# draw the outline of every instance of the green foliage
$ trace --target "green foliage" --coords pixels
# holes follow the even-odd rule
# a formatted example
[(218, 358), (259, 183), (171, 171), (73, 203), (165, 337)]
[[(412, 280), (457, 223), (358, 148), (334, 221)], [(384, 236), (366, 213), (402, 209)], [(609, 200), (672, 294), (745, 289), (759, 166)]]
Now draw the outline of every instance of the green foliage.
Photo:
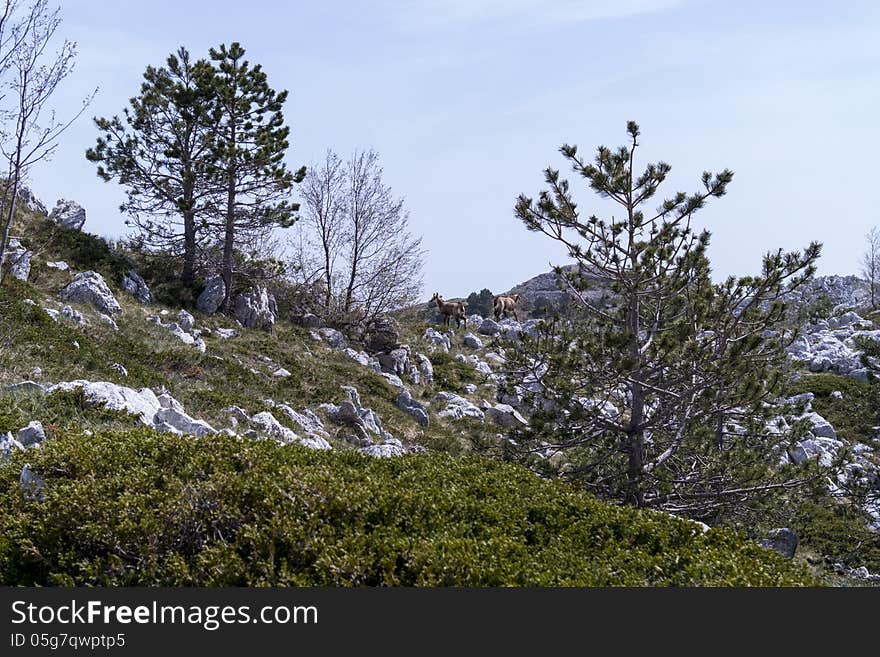
[[(547, 187), (535, 198), (519, 195), (514, 212), (528, 230), (559, 241), (575, 264), (555, 271), (572, 293), (571, 321), (554, 321), (550, 333), (510, 351), (508, 390), (526, 389), (525, 404), (535, 409), (528, 426), (517, 431), (511, 457), (530, 463), (536, 450), (551, 445), (577, 459), (571, 470), (591, 489), (608, 498), (717, 520), (721, 507), (737, 510), (742, 498), (728, 491), (757, 490), (780, 475), (773, 468), (783, 437), (766, 435), (765, 425), (775, 413), (786, 359), (780, 332), (786, 317), (784, 298), (810, 280), (822, 246), (813, 242), (802, 252), (768, 252), (760, 274), (713, 283), (708, 255), (709, 231), (696, 229), (694, 217), (708, 202), (725, 194), (734, 172), (703, 173), (699, 190), (691, 194), (677, 192), (663, 200), (655, 198), (672, 168), (662, 161), (637, 169), (634, 163), (640, 136), (638, 124), (627, 122), (628, 144), (612, 150), (600, 145), (592, 161), (580, 155), (576, 146), (564, 145), (559, 150), (578, 178), (600, 197), (620, 206), (620, 212), (605, 218), (587, 214), (558, 170), (549, 167), (543, 172)], [(601, 280), (614, 297), (615, 303), (599, 306), (589, 296), (594, 281)]]
[(434, 385), (438, 390), (447, 391), (460, 391), (467, 383), (479, 384), (485, 382), (485, 376), (468, 363), (457, 360), (452, 354), (438, 351), (428, 355), (434, 370)]
[(466, 298), (468, 314), (477, 314), (483, 317), (491, 317), (494, 310), (494, 295), (489, 289), (485, 288), (478, 293), (474, 291)]
[(381, 461), (352, 452), (317, 452), (294, 446), (281, 447), (269, 441), (249, 442), (222, 435), (202, 438), (161, 435), (147, 430), (91, 435), (61, 435), (27, 456), (31, 469), (44, 479), (44, 502), (26, 498), (19, 489), (18, 474), (26, 457), (21, 453), (0, 468), (0, 583), (7, 585), (326, 586), (413, 585), (427, 586), (638, 585), (810, 585), (810, 576), (777, 555), (722, 529), (703, 534), (695, 525), (665, 515), (608, 506), (564, 484), (541, 480), (523, 468), (481, 458), (452, 458), (436, 454)]

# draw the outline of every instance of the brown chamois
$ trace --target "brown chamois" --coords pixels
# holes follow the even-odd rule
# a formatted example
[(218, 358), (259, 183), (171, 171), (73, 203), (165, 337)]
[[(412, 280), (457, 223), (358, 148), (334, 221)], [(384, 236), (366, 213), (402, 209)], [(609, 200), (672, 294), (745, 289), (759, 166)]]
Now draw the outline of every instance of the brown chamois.
[(514, 294), (512, 295), (498, 295), (494, 297), (493, 308), (494, 306), (494, 316), (496, 321), (499, 321), (502, 317), (506, 318), (511, 311), (518, 322), (519, 320), (516, 309), (517, 304), (520, 298), (520, 294)]
[(463, 320), (466, 329), (467, 325), (467, 320), (465, 314), (467, 303), (462, 301), (455, 302), (451, 301), (444, 301), (440, 295), (436, 291), (431, 300), (436, 303), (438, 310), (442, 313), (444, 326), (448, 326), (453, 317), (456, 321), (456, 326), (460, 327)]

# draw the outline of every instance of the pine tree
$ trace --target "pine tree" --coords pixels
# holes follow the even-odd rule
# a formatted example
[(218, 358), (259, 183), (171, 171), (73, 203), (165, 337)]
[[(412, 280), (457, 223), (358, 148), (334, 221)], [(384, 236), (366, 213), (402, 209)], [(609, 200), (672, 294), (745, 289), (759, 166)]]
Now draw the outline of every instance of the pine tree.
[(479, 293), (473, 292), (468, 296), (466, 300), (469, 312), (478, 314), (483, 317), (491, 317), (493, 313), (493, 307), (494, 295), (489, 289), (483, 288)]
[(284, 159), (289, 143), (290, 128), (284, 124), (282, 109), (288, 95), (287, 91), (277, 92), (271, 88), (260, 65), (252, 65), (244, 58), (245, 50), (238, 42), (209, 51), (214, 68), (210, 83), (216, 132), (212, 148), (213, 157), (210, 169), (210, 178), (217, 191), (215, 198), (215, 215), (218, 219), (219, 238), (223, 248), (221, 268), (226, 288), (226, 307), (232, 293), (236, 248), (269, 231), (275, 226), (290, 227), (295, 221), (299, 205), (288, 201), (291, 188), (305, 178), (305, 166), (293, 173), (287, 169)]
[(106, 181), (117, 179), (126, 189), (127, 198), (120, 209), (128, 214), (147, 245), (183, 254), (182, 283), (191, 289), (194, 280), (198, 246), (206, 237), (207, 208), (211, 189), (205, 177), (212, 154), (214, 128), (210, 107), (210, 90), (206, 82), (210, 72), (210, 65), (203, 60), (192, 62), (186, 49), (182, 47), (167, 58), (166, 67), (147, 67), (139, 96), (130, 99), (130, 108), (123, 109), (123, 118), (94, 118), (95, 124), (102, 133), (95, 147), (87, 151), (86, 158), (98, 164), (97, 174)]
[[(640, 175), (634, 168), (640, 128), (631, 121), (627, 127), (630, 143), (615, 150), (600, 146), (594, 163), (583, 161), (575, 146), (563, 145), (560, 152), (595, 193), (621, 207), (622, 214), (610, 217), (582, 216), (567, 181), (552, 167), (545, 170), (546, 189), (536, 200), (520, 195), (514, 211), (527, 228), (563, 244), (577, 267), (556, 269), (570, 297), (573, 320), (549, 322), (537, 340), (526, 339), (511, 357), (508, 393), (521, 393), (527, 406), (536, 409), (529, 426), (513, 436), (511, 456), (534, 461), (534, 454), (563, 453), (568, 461), (566, 472), (600, 495), (632, 504), (706, 516), (761, 492), (805, 482), (807, 475), (780, 471), (776, 466), (790, 437), (767, 423), (783, 412), (777, 402), (783, 385), (785, 295), (804, 284), (813, 275), (821, 245), (811, 243), (804, 252), (767, 254), (761, 274), (712, 283), (707, 252), (710, 234), (692, 227), (693, 216), (710, 200), (724, 195), (734, 173), (702, 174), (702, 189), (691, 195), (679, 192), (650, 212), (645, 209), (671, 170), (667, 163), (649, 164)], [(593, 284), (609, 289), (612, 303), (597, 308), (587, 292)]]

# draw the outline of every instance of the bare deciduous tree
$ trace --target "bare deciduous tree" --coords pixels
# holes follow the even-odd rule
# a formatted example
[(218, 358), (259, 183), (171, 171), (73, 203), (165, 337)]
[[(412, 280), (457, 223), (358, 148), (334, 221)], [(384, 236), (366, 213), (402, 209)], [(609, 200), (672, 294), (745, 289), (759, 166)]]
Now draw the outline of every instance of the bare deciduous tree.
[(878, 286), (880, 286), (880, 231), (876, 226), (871, 228), (865, 236), (867, 248), (862, 257), (862, 275), (869, 284), (870, 294), (870, 303), (872, 309), (876, 308), (876, 301)]
[(0, 44), (11, 49), (0, 56), (0, 72), (4, 73), (4, 86), (12, 92), (12, 106), (4, 109), (3, 124), (13, 124), (10, 132), (5, 131), (0, 145), (7, 167), (0, 207), (2, 230), (0, 234), (0, 263), (2, 263), (13, 219), (19, 186), (33, 164), (51, 157), (55, 150), (60, 136), (84, 110), (95, 94), (90, 94), (70, 120), (63, 122), (57, 120), (54, 111), (43, 122), (42, 117), (47, 102), (63, 79), (72, 71), (77, 47), (65, 39), (53, 56), (46, 53), (60, 23), (59, 9), (50, 10), (46, 0), (36, 0), (19, 15), (17, 2), (6, 2), (3, 15), (3, 24), (0, 28)]
[(307, 177), (302, 196), (305, 221), (300, 230), (306, 233), (294, 248), (294, 264), (303, 283), (320, 281), (325, 291), (323, 311), (326, 319), (338, 322), (367, 321), (385, 312), (413, 302), (421, 290), (423, 257), (421, 238), (411, 235), (408, 226), (408, 215), (402, 199), (396, 197), (382, 179), (383, 172), (376, 151), (356, 151), (344, 165), (335, 153), (328, 151), (324, 163), (313, 167)]

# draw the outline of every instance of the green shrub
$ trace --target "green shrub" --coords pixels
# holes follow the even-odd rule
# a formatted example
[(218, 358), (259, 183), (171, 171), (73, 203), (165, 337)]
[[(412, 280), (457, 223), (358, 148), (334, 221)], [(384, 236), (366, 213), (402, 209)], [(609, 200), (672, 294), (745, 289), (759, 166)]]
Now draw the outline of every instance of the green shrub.
[(437, 390), (458, 391), (466, 384), (470, 383), (479, 384), (484, 382), (485, 376), (476, 370), (471, 364), (456, 360), (452, 354), (437, 351), (429, 355), (434, 371), (434, 385)]
[[(702, 533), (696, 525), (661, 514), (608, 506), (562, 482), (542, 480), (523, 468), (488, 459), (427, 454), (387, 460), (373, 459), (355, 452), (320, 452), (263, 441), (252, 442), (221, 435), (198, 439), (139, 430), (93, 435), (60, 435), (40, 449), (17, 454), (0, 469), (0, 583), (7, 585), (292, 585), (353, 586), (364, 585), (489, 586), (534, 585), (812, 585), (810, 576), (779, 556), (724, 529)], [(44, 479), (43, 502), (24, 497), (17, 478), (25, 460)]]
[[(815, 396), (812, 405), (813, 409), (827, 419), (835, 428), (838, 435), (849, 440), (865, 441), (867, 437), (875, 435), (874, 427), (880, 424), (880, 386), (875, 382), (863, 382), (850, 377), (827, 373), (821, 374), (804, 374), (801, 379), (790, 384), (789, 394), (798, 394), (811, 391)], [(832, 396), (832, 391), (840, 391), (843, 396), (839, 399)]]

